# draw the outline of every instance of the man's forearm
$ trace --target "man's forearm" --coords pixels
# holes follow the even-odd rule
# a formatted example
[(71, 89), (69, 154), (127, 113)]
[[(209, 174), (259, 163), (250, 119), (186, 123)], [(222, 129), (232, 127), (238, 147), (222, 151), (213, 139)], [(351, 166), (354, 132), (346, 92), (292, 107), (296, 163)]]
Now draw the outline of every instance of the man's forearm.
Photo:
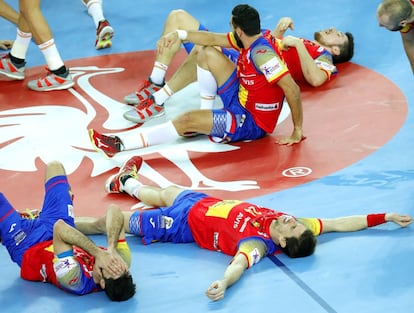
[(231, 47), (227, 39), (227, 34), (209, 32), (207, 31), (200, 31), (190, 30), (186, 31), (182, 30), (177, 30), (179, 38), (180, 39), (185, 41), (189, 41), (197, 45), (206, 46), (214, 46), (227, 47)]

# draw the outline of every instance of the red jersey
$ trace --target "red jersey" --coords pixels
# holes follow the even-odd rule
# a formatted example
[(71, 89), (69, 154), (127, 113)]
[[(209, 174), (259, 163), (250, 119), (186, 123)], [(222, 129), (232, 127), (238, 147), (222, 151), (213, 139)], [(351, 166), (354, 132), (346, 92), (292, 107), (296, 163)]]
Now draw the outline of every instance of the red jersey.
[[(306, 49), (310, 56), (314, 59), (317, 66), (326, 73), (329, 80), (331, 75), (337, 73), (337, 69), (333, 62), (332, 55), (323, 47), (312, 41), (305, 39), (301, 38), (302, 41)], [(295, 81), (305, 81), (305, 80), (301, 66), (301, 64), (296, 48), (289, 48), (286, 50), (282, 50), (282, 40), (277, 39), (279, 46), (282, 51), (282, 55), (289, 69), (289, 71)]]
[(275, 127), (282, 108), (284, 97), (284, 91), (276, 84), (280, 79), (290, 73), (282, 57), (276, 41), (267, 31), (263, 36), (259, 37), (248, 49), (238, 47), (237, 43), (234, 37), (233, 33), (228, 33), (227, 37), (231, 45), (234, 49), (238, 50), (240, 54), (237, 61), (237, 73), (240, 85), (239, 88), (239, 98), (240, 104), (248, 110), (252, 115), (257, 125), (268, 133), (272, 133)]
[(245, 239), (260, 239), (267, 245), (267, 255), (273, 254), (280, 249), (270, 238), (269, 227), (271, 222), (285, 213), (279, 212), (249, 203), (236, 200), (222, 200), (211, 197), (206, 197), (195, 204), (188, 213), (188, 222), (195, 241), (200, 247), (211, 250), (219, 251), (232, 256), (236, 254), (239, 244)]
[[(92, 274), (95, 261), (94, 257), (78, 247), (74, 247), (73, 252), (74, 257), (79, 264), (82, 271), (80, 277), (74, 277), (72, 281), (66, 282), (70, 287), (70, 289), (63, 287), (58, 280), (54, 268), (54, 261), (56, 261), (53, 248), (53, 242), (51, 239), (50, 241), (42, 242), (35, 245), (30, 248), (24, 253), (21, 268), (21, 277), (27, 280), (45, 282), (51, 283), (60, 288), (79, 295), (88, 293), (100, 290), (93, 280)], [(68, 262), (65, 266), (74, 266)]]

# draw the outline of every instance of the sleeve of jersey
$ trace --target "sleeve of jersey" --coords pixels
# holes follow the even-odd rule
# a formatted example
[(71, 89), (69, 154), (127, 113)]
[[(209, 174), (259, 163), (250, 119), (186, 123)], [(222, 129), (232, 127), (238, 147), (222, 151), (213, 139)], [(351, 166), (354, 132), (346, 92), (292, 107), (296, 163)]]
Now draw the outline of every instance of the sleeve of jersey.
[(127, 240), (119, 240), (116, 248), (118, 252), (122, 258), (128, 265), (129, 267), (131, 264), (131, 254), (130, 249), (126, 241)]
[(262, 240), (258, 239), (249, 239), (243, 241), (239, 244), (239, 248), (237, 253), (236, 256), (239, 254), (243, 254), (245, 256), (248, 263), (248, 268), (249, 268), (260, 261), (266, 254), (267, 249), (266, 245)]
[(251, 53), (253, 61), (256, 67), (266, 78), (266, 80), (270, 83), (276, 82), (289, 73), (288, 68), (286, 64), (274, 50), (268, 46), (262, 45), (254, 48)]
[(319, 69), (320, 69), (325, 72), (328, 78), (328, 80), (330, 79), (332, 74), (336, 74), (337, 73), (337, 69), (335, 65), (333, 65), (332, 60), (330, 57), (324, 54), (321, 54), (320, 56), (315, 59), (315, 63)]
[(316, 218), (298, 218), (299, 221), (303, 224), (309, 229), (311, 230), (315, 237), (321, 234), (323, 229), (322, 226), (322, 222), (320, 219)]
[(87, 294), (97, 290), (97, 286), (93, 280), (92, 274), (88, 274), (82, 270), (82, 266), (80, 264), (73, 255), (60, 258), (54, 258), (54, 269), (56, 276), (58, 282), (61, 287), (69, 292), (79, 295)]
[(232, 32), (228, 32), (230, 33), (227, 33), (227, 38), (231, 46), (235, 49), (239, 51), (240, 50), (242, 49), (237, 45), (237, 41), (236, 40), (233, 33)]

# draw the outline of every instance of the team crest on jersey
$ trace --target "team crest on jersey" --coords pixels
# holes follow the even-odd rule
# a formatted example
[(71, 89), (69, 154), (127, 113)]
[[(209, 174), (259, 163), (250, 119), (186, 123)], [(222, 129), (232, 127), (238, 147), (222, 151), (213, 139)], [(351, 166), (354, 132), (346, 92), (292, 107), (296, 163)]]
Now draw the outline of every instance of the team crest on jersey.
[[(136, 89), (140, 81), (147, 78), (153, 63), (154, 51), (144, 51), (72, 60), (67, 63), (76, 82), (75, 87), (68, 90), (41, 93), (27, 90), (26, 82), (42, 74), (42, 67), (27, 69), (25, 81), (2, 81), (0, 85), (0, 126), (3, 130), (0, 134), (0, 174), (3, 180), (10, 182), (1, 188), (16, 208), (25, 208), (41, 202), (43, 195), (39, 187), (43, 184), (45, 163), (55, 160), (63, 162), (75, 199), (76, 215), (87, 214), (100, 214), (107, 205), (114, 202), (129, 207), (137, 201), (124, 195), (106, 195), (103, 187), (108, 176), (117, 172), (122, 163), (133, 155), (141, 155), (144, 161), (139, 173), (141, 182), (163, 186), (174, 185), (204, 192), (223, 198), (245, 199), (289, 188), (318, 179), (351, 165), (377, 150), (396, 134), (404, 122), (407, 112), (406, 99), (397, 86), (375, 72), (351, 63), (341, 64), (336, 78), (325, 86), (317, 89), (301, 87), (304, 116), (304, 134), (308, 138), (300, 144), (290, 147), (274, 144), (277, 138), (291, 134), (292, 126), (288, 105), (284, 105), (276, 132), (256, 141), (225, 144), (214, 143), (205, 136), (179, 139), (170, 143), (138, 150), (122, 152), (110, 159), (95, 151), (89, 139), (87, 128), (93, 128), (107, 134), (130, 135), (168, 120), (185, 111), (199, 107), (198, 89), (194, 84), (175, 95), (165, 103), (166, 115), (142, 125), (138, 125), (125, 120), (122, 115), (131, 108), (123, 103), (123, 97)], [(269, 77), (282, 70), (282, 66), (273, 58), (262, 66)], [(283, 175), (284, 170), (296, 167), (305, 167), (311, 169), (306, 176), (295, 177)], [(169, 68), (171, 74), (186, 55), (182, 50)], [(373, 128), (365, 120), (366, 115), (385, 127)], [(13, 182), (22, 180), (26, 183), (17, 185)]]

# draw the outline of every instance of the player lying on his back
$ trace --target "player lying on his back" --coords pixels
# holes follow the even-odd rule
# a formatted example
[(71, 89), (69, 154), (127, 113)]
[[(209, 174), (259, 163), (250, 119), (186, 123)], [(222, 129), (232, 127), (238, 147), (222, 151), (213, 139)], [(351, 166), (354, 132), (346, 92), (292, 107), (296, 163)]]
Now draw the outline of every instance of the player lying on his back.
[[(292, 215), (237, 200), (224, 200), (209, 196), (203, 193), (182, 189), (176, 186), (165, 188), (144, 185), (138, 181), (137, 173), (142, 163), (142, 157), (135, 156), (125, 162), (118, 173), (108, 178), (105, 188), (108, 193), (125, 193), (157, 209), (131, 212), (123, 212), (125, 220), (124, 224), (126, 232), (142, 237), (143, 244), (150, 244), (156, 241), (180, 243), (196, 242), (201, 248), (222, 252), (234, 257), (224, 273), (223, 278), (212, 282), (205, 294), (213, 301), (219, 300), (224, 297), (226, 289), (238, 281), (246, 269), (252, 266), (265, 257), (276, 253), (281, 250), (292, 258), (309, 256), (313, 253), (316, 245), (316, 236), (329, 232), (343, 232), (356, 231), (388, 222), (393, 222), (404, 228), (412, 222), (411, 216), (392, 213), (372, 214), (329, 219), (313, 218), (296, 218)], [(80, 217), (75, 220), (76, 227), (85, 234), (105, 233), (105, 216), (97, 218), (91, 217)]]

